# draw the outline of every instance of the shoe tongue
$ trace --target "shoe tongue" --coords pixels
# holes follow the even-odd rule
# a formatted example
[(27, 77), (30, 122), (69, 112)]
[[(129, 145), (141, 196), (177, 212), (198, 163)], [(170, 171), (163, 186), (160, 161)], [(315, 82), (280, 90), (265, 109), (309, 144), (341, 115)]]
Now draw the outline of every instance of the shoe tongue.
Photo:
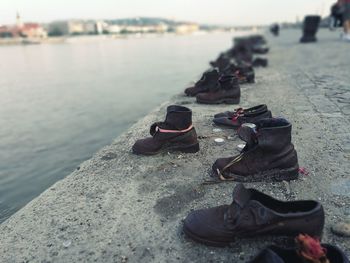
[(242, 208), (246, 206), (246, 205), (251, 199), (251, 195), (252, 195), (251, 191), (245, 188), (243, 184), (239, 183), (235, 188), (233, 192), (233, 202), (237, 204)]
[(256, 144), (257, 140), (257, 128), (255, 124), (251, 123), (244, 123), (239, 129), (237, 132), (240, 139), (246, 142), (248, 146), (252, 146), (252, 145)]

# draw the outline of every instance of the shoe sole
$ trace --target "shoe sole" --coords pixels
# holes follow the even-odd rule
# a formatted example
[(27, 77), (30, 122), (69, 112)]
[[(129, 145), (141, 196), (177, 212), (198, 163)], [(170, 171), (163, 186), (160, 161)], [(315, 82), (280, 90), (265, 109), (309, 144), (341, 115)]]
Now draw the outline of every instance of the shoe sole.
[(206, 239), (203, 238), (198, 236), (192, 232), (184, 225), (183, 227), (183, 231), (186, 236), (192, 240), (205, 245), (215, 247), (234, 247), (241, 243), (241, 241), (246, 240), (248, 243), (250, 238), (256, 242), (265, 242), (267, 241), (271, 243), (275, 243), (285, 247), (292, 246), (295, 244), (295, 237), (298, 235), (292, 236), (280, 236), (264, 235), (258, 236), (238, 237), (235, 238), (230, 241), (214, 241)]
[(133, 153), (139, 155), (155, 155), (161, 152), (176, 152), (191, 153), (195, 153), (199, 151), (199, 143), (195, 143), (197, 144), (187, 145), (168, 145), (163, 147), (159, 150), (154, 152), (138, 152), (133, 149), (132, 150)]
[[(220, 177), (221, 181), (232, 181), (245, 183), (246, 182), (275, 182), (297, 180), (299, 176), (299, 166), (297, 165), (290, 168), (284, 169), (273, 169), (265, 171), (252, 175), (244, 176), (231, 173), (228, 175), (231, 177), (223, 179), (220, 175)], [(217, 171), (213, 169), (214, 174), (217, 176)]]
[(213, 241), (205, 239), (202, 238), (194, 234), (189, 230), (188, 230), (186, 226), (184, 224), (183, 228), (183, 232), (184, 232), (186, 236), (195, 241), (199, 243), (204, 244), (209, 246), (220, 247), (231, 246), (229, 245), (233, 242), (221, 242)]
[(240, 102), (240, 98), (226, 98), (214, 101), (210, 101), (199, 99), (197, 97), (197, 103), (208, 104), (239, 104)]

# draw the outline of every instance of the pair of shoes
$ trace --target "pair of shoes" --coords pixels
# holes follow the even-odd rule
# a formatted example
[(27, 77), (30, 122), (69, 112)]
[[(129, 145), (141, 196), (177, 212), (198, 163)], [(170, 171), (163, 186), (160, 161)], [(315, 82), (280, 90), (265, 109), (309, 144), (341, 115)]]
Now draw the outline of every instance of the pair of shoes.
[(249, 261), (249, 263), (304, 263), (308, 262), (313, 263), (349, 263), (349, 260), (344, 253), (338, 247), (328, 244), (322, 244), (317, 240), (307, 235), (300, 234), (296, 239), (296, 247), (290, 248), (284, 248), (276, 246), (270, 246), (261, 251), (253, 260)]
[(240, 91), (240, 87), (238, 82), (238, 78), (234, 75), (222, 75), (218, 80), (216, 84), (213, 88), (206, 92), (202, 92), (196, 95), (196, 100), (198, 103), (207, 104), (218, 104), (222, 103), (229, 104), (239, 104), (241, 92)]
[(195, 96), (200, 93), (207, 92), (215, 87), (220, 76), (220, 72), (216, 69), (212, 69), (207, 71), (203, 73), (202, 77), (191, 87), (185, 89), (184, 93), (188, 96)]
[(196, 96), (197, 103), (214, 104), (218, 104), (222, 103), (231, 104), (238, 104), (240, 101), (240, 87), (238, 82), (238, 78), (232, 74), (223, 74), (221, 75), (217, 69), (213, 69), (205, 72), (200, 80), (196, 82), (194, 86), (189, 88), (185, 89), (185, 94), (189, 96)]
[(260, 35), (252, 35), (254, 36), (242, 37), (237, 37), (233, 39), (234, 42), (234, 46), (225, 52), (221, 53), (218, 58), (214, 61), (210, 62), (211, 66), (216, 67), (221, 71), (230, 63), (234, 60), (238, 64), (245, 64), (252, 65), (253, 61), (253, 54), (266, 54), (269, 50), (264, 37)]
[[(266, 181), (280, 181), (284, 180), (288, 181), (297, 179), (299, 174), (299, 168), (297, 154), (291, 141), (291, 133), (292, 125), (286, 120), (282, 118), (268, 118), (260, 120), (254, 124), (244, 124), (238, 131), (239, 137), (247, 143), (238, 156), (217, 159), (212, 167), (212, 174), (217, 179), (223, 181), (229, 180), (243, 182)], [(132, 147), (133, 152), (137, 154), (150, 155), (156, 154), (163, 150), (172, 151), (178, 151), (192, 153), (199, 151), (199, 145), (195, 129), (192, 125), (192, 111), (184, 106), (173, 105), (168, 107), (165, 121), (156, 123), (151, 126), (150, 133), (152, 137), (138, 140)]]
[(272, 115), (270, 109), (269, 111), (267, 107), (264, 103), (263, 105), (259, 105), (249, 108), (245, 109), (241, 108), (236, 109), (233, 111), (228, 111), (216, 114), (214, 117), (213, 121), (216, 125), (223, 126), (236, 129), (240, 127), (242, 124), (247, 123), (255, 123), (262, 119), (268, 118), (272, 118)]
[(269, 49), (269, 48), (265, 39), (262, 35), (251, 35), (253, 36), (243, 37), (238, 37), (234, 38), (234, 47), (235, 47), (239, 48), (244, 47), (251, 50), (252, 53), (259, 54), (264, 54), (268, 53)]
[(250, 66), (237, 66), (231, 63), (221, 71), (215, 68), (207, 71), (203, 73), (202, 77), (191, 87), (186, 88), (184, 92), (187, 96), (196, 96), (200, 93), (206, 93), (210, 92), (217, 93), (220, 88), (227, 89), (232, 88), (238, 90), (238, 84), (251, 83), (255, 83), (255, 76), (254, 69)]

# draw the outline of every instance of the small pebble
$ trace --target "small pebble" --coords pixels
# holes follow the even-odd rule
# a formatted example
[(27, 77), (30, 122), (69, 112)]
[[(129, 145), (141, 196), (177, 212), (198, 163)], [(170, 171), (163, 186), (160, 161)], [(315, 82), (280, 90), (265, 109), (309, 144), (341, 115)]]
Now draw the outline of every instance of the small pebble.
[(225, 142), (224, 139), (220, 138), (215, 138), (214, 140), (216, 144), (221, 145)]
[(244, 144), (239, 144), (238, 143), (237, 148), (239, 151), (243, 150), (243, 148), (247, 145), (243, 143)]
[(345, 237), (350, 237), (350, 219), (345, 219), (347, 220), (343, 221), (333, 224), (331, 228), (332, 232), (337, 235)]
[(214, 127), (213, 132), (218, 133), (216, 132), (221, 132), (223, 130), (219, 128), (215, 128)]

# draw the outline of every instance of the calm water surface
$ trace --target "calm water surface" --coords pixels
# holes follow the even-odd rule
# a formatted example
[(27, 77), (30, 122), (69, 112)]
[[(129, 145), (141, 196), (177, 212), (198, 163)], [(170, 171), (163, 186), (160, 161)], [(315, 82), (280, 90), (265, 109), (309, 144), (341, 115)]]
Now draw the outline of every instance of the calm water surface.
[(172, 35), (122, 39), (103, 39), (91, 41), (74, 41), (62, 44), (48, 44), (25, 46), (0, 46), (0, 223), (58, 180), (62, 179), (101, 147), (108, 144), (116, 137), (149, 111), (174, 94), (181, 92), (190, 81), (197, 79), (202, 72), (207, 69), (208, 61), (216, 57), (219, 51), (226, 49), (231, 45), (232, 34), (225, 33), (207, 34), (208, 35), (176, 36)]

